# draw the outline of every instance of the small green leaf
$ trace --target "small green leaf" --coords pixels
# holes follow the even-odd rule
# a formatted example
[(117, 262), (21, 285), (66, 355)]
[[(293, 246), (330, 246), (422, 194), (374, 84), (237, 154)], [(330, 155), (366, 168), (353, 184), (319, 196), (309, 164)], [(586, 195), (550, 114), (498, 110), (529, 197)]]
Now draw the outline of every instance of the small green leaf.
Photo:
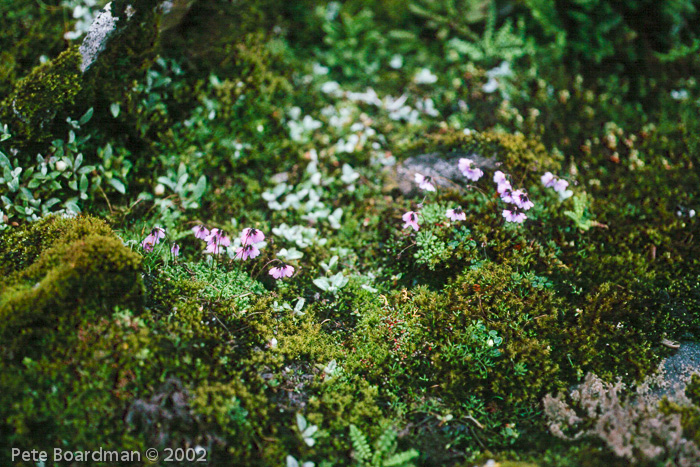
[(81, 125), (83, 125), (89, 122), (93, 115), (94, 111), (94, 110), (91, 106), (91, 108), (87, 110), (85, 114), (80, 118), (79, 123)]
[(11, 163), (9, 159), (4, 153), (0, 152), (0, 167), (6, 168), (11, 168)]
[(87, 191), (89, 182), (87, 176), (84, 174), (82, 174), (80, 180), (80, 191), (81, 193), (85, 193)]
[(70, 212), (75, 213), (79, 213), (81, 212), (79, 207), (76, 201), (78, 199), (74, 198), (71, 198), (64, 203), (64, 207)]
[(114, 118), (117, 118), (120, 112), (120, 107), (119, 103), (112, 103), (110, 106), (110, 111)]
[(206, 178), (203, 174), (199, 179), (194, 189), (194, 198), (197, 199), (201, 198), (201, 197), (206, 189)]
[(125, 194), (126, 188), (124, 184), (119, 180), (114, 178), (113, 178), (108, 181), (108, 182), (111, 186), (115, 188), (119, 193), (124, 194)]

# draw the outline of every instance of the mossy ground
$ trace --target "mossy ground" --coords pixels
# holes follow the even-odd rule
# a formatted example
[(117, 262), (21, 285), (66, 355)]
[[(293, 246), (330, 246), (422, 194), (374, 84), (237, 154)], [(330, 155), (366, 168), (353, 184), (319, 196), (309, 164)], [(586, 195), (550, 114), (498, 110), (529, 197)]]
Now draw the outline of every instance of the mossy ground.
[[(211, 465), (282, 465), (288, 456), (322, 465), (480, 465), (497, 458), (502, 466), (626, 465), (595, 438), (564, 443), (549, 433), (541, 402), (545, 394), (568, 390), (591, 371), (606, 380), (641, 381), (669, 352), (662, 339), (700, 339), (700, 246), (697, 157), (699, 136), (697, 58), (682, 51), (697, 46), (696, 30), (678, 22), (684, 34), (650, 42), (639, 58), (639, 40), (621, 44), (612, 30), (636, 31), (637, 23), (619, 22), (595, 44), (561, 34), (568, 23), (538, 2), (496, 2), (509, 8), (490, 9), (490, 2), (473, 1), (473, 22), (444, 21), (438, 1), (430, 11), (422, 1), (410, 8), (399, 2), (226, 2), (198, 0), (180, 25), (158, 36), (153, 10), (141, 19), (147, 26), (124, 36), (89, 75), (78, 74), (76, 44), (62, 48), (62, 34), (74, 24), (31, 2), (12, 0), (27, 21), (7, 24), (0, 36), (0, 56), (12, 57), (0, 74), (0, 121), (12, 136), (0, 142), (3, 188), (31, 199), (73, 197), (66, 187), (43, 188), (31, 178), (46, 165), (58, 173), (60, 138), (86, 163), (59, 169), (86, 183), (76, 200), (82, 215), (49, 215), (30, 223), (4, 194), (0, 223), (0, 400), (1, 463), (8, 463), (9, 448), (89, 450), (204, 447)], [(428, 152), (480, 155), (493, 160), (535, 203), (522, 226), (506, 222), (490, 169), (481, 180), (411, 198), (391, 189), (384, 166)], [(262, 230), (268, 237), (258, 259), (234, 260), (235, 249), (209, 256), (190, 230), (200, 224), (228, 231), (233, 238), (246, 226)], [(665, 401), (662, 410), (681, 414), (686, 438), (698, 442), (697, 380), (689, 390), (691, 406)], [(569, 182), (570, 197), (561, 197), (539, 181), (546, 170)], [(267, 272), (280, 258), (295, 268), (294, 277), (276, 281)], [(166, 238), (147, 253), (141, 243), (156, 225), (165, 228)], [(403, 229), (402, 214), (420, 210), (421, 230)], [(467, 220), (450, 222), (444, 211), (460, 205)], [(595, 67), (580, 57), (581, 47), (597, 47)], [(628, 66), (641, 59), (647, 74), (630, 78)], [(575, 17), (597, 31), (596, 13)], [(73, 119), (91, 108), (94, 118), (79, 123)], [(516, 27), (508, 10), (528, 18)], [(671, 22), (680, 10), (670, 8), (662, 17)], [(39, 66), (37, 48), (50, 60)], [(663, 73), (655, 60), (671, 62)]]

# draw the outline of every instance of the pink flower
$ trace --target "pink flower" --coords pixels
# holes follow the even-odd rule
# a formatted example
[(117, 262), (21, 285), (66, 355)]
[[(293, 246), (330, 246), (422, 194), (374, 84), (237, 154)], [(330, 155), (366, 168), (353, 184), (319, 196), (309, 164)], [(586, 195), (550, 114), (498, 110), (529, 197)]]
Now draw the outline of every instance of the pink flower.
[(159, 243), (161, 239), (165, 237), (165, 230), (159, 227), (155, 227), (142, 243), (142, 247), (146, 252), (150, 252), (154, 249), (152, 248)]
[(225, 236), (225, 231), (221, 230), (217, 228), (213, 228), (210, 233), (204, 238), (208, 245), (209, 246), (215, 243), (217, 251), (220, 246), (226, 247), (230, 246), (230, 239), (226, 234)]
[(415, 176), (415, 180), (419, 185), (420, 188), (427, 191), (437, 191), (430, 176), (423, 176), (422, 174), (416, 173)]
[(556, 178), (555, 177), (550, 171), (547, 172), (541, 176), (541, 180), (542, 184), (546, 187), (553, 187), (556, 182)]
[(200, 239), (205, 240), (208, 235), (209, 237), (210, 231), (203, 225), (199, 225), (197, 226), (192, 228), (193, 234), (194, 232), (195, 237)]
[(512, 209), (505, 209), (502, 214), (505, 219), (509, 222), (520, 223), (525, 222), (523, 221), (528, 217), (516, 207)]
[(512, 189), (511, 184), (506, 180), (504, 180), (504, 181), (498, 184), (497, 187), (497, 191), (499, 195), (503, 195), (504, 192), (513, 190)]
[(215, 254), (219, 254), (221, 251), (221, 246), (222, 246), (219, 239), (215, 237), (211, 241), (207, 243), (207, 246), (204, 252), (205, 253)]
[(260, 254), (260, 250), (253, 244), (246, 244), (236, 249), (236, 253), (235, 258), (245, 260), (251, 258), (251, 259), (256, 257)]
[(174, 242), (171, 248), (171, 253), (174, 258), (178, 257), (180, 248), (178, 244)]
[(513, 199), (512, 203), (516, 205), (516, 206), (524, 211), (528, 210), (534, 206), (534, 204), (529, 198), (525, 191), (521, 190), (517, 190), (512, 193), (512, 199)]
[(212, 242), (214, 238), (219, 238), (220, 236), (220, 230), (217, 228), (213, 228), (207, 235), (203, 238), (207, 243), (211, 243)]
[(462, 171), (463, 175), (470, 180), (474, 181), (478, 181), (484, 174), (482, 170), (475, 166), (473, 160), (466, 158), (461, 158), (458, 163), (458, 167), (460, 171)]
[(569, 184), (567, 180), (560, 179), (555, 182), (553, 187), (556, 192), (563, 195), (567, 188)]
[(500, 192), (501, 199), (505, 202), (508, 203), (515, 203), (513, 195), (514, 191), (513, 192), (511, 188), (509, 183), (508, 186), (504, 188), (502, 192)]
[(265, 235), (260, 230), (253, 228), (245, 228), (242, 232), (240, 237), (242, 245), (254, 244), (261, 242), (265, 239)]
[(153, 251), (154, 243), (155, 240), (149, 235), (144, 240), (141, 245), (144, 250), (144, 251), (149, 252), (149, 253)]
[(499, 185), (504, 183), (508, 183), (506, 176), (502, 171), (495, 171), (493, 179), (494, 183), (498, 184)]
[(403, 227), (403, 228), (412, 227), (415, 231), (419, 231), (419, 226), (417, 222), (417, 213), (413, 211), (407, 211), (402, 217), (402, 219), (405, 223)]
[(466, 220), (466, 215), (460, 207), (457, 207), (453, 209), (449, 209), (446, 211), (446, 215), (450, 220), (455, 221), (462, 221)]
[(294, 273), (294, 267), (288, 264), (282, 263), (282, 266), (274, 267), (270, 269), (269, 273), (273, 278), (278, 279), (285, 277), (291, 277)]

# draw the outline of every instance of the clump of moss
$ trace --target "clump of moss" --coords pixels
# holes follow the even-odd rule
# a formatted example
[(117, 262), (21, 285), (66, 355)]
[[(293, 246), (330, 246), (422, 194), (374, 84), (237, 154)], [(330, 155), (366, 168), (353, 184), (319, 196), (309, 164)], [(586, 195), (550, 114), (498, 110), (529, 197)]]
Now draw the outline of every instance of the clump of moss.
[[(15, 238), (34, 241), (33, 245), (20, 244), (14, 248), (7, 238), (0, 243), (0, 250), (3, 261), (3, 270), (11, 272), (5, 284), (0, 290), (0, 335), (4, 336), (8, 351), (18, 350), (34, 339), (40, 339), (43, 333), (56, 328), (69, 330), (72, 323), (81, 318), (109, 313), (118, 305), (138, 309), (142, 301), (142, 286), (140, 278), (140, 256), (126, 248), (119, 239), (109, 232), (105, 232), (106, 224), (85, 219), (49, 219), (29, 226), (22, 230), (2, 235)], [(13, 262), (14, 252), (24, 265), (22, 269), (13, 270), (5, 262)]]
[(54, 59), (35, 68), (29, 75), (17, 82), (13, 91), (0, 105), (0, 121), (9, 125), (10, 130), (13, 134), (13, 144), (19, 147), (29, 144), (39, 143), (48, 140), (51, 136), (51, 124), (53, 119), (60, 110), (73, 103), (76, 96), (82, 88), (80, 66), (82, 58), (76, 46), (66, 50)]
[(57, 215), (51, 215), (43, 218), (33, 223), (26, 224), (0, 233), (0, 274), (7, 277), (16, 272), (24, 269), (34, 262), (42, 251), (52, 247), (56, 243), (60, 242), (69, 243), (90, 235), (98, 235), (107, 236), (112, 235), (111, 229), (103, 220), (89, 216), (81, 216), (73, 218), (62, 217)]

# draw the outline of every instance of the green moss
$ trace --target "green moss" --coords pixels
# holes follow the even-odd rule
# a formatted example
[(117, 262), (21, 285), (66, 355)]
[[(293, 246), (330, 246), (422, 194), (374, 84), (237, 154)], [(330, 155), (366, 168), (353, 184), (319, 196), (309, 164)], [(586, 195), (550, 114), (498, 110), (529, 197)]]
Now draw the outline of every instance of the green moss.
[(51, 124), (57, 113), (67, 106), (73, 103), (76, 96), (82, 88), (80, 66), (82, 58), (76, 46), (65, 51), (54, 59), (35, 68), (29, 75), (17, 82), (13, 91), (0, 105), (0, 121), (8, 124), (13, 135), (13, 144), (20, 147), (29, 144), (33, 144), (48, 140), (51, 136)]
[[(142, 285), (140, 279), (140, 256), (130, 251), (113, 234), (104, 232), (105, 224), (87, 219), (50, 219), (28, 226), (24, 232), (14, 232), (2, 235), (18, 238), (34, 239), (34, 245), (18, 245), (18, 257), (25, 267), (10, 274), (5, 286), (0, 291), (0, 332), (6, 340), (7, 350), (39, 338), (50, 329), (60, 329), (62, 333), (70, 330), (70, 324), (81, 318), (111, 313), (114, 307), (120, 305), (138, 308), (142, 301)], [(13, 260), (13, 250), (8, 251), (3, 248), (3, 262)], [(6, 239), (2, 245), (11, 248)]]
[(7, 0), (0, 3), (0, 64), (0, 96), (6, 96), (11, 92), (16, 81), (27, 74), (39, 63), (39, 59), (43, 55), (51, 57), (58, 55), (65, 47), (63, 36), (66, 27), (64, 13), (61, 8), (51, 7), (43, 3), (38, 3), (32, 0)]
[[(19, 227), (0, 232), (0, 274), (7, 277), (26, 268), (34, 262), (42, 251), (52, 247), (55, 243), (69, 243), (90, 235), (110, 236), (112, 231), (104, 221), (90, 216), (81, 216), (74, 218), (70, 218), (55, 215), (45, 217), (33, 223), (25, 224)], [(3, 285), (6, 285), (12, 281), (8, 279)]]
[(478, 132), (473, 131), (466, 135), (461, 131), (450, 130), (450, 131), (430, 134), (406, 148), (406, 155), (421, 154), (436, 152), (447, 154), (452, 153), (476, 154), (485, 158), (494, 160), (501, 163), (498, 169), (510, 174), (525, 185), (539, 183), (539, 177), (546, 171), (558, 172), (563, 158), (559, 155), (548, 152), (541, 142), (518, 133), (509, 133), (493, 131)]

